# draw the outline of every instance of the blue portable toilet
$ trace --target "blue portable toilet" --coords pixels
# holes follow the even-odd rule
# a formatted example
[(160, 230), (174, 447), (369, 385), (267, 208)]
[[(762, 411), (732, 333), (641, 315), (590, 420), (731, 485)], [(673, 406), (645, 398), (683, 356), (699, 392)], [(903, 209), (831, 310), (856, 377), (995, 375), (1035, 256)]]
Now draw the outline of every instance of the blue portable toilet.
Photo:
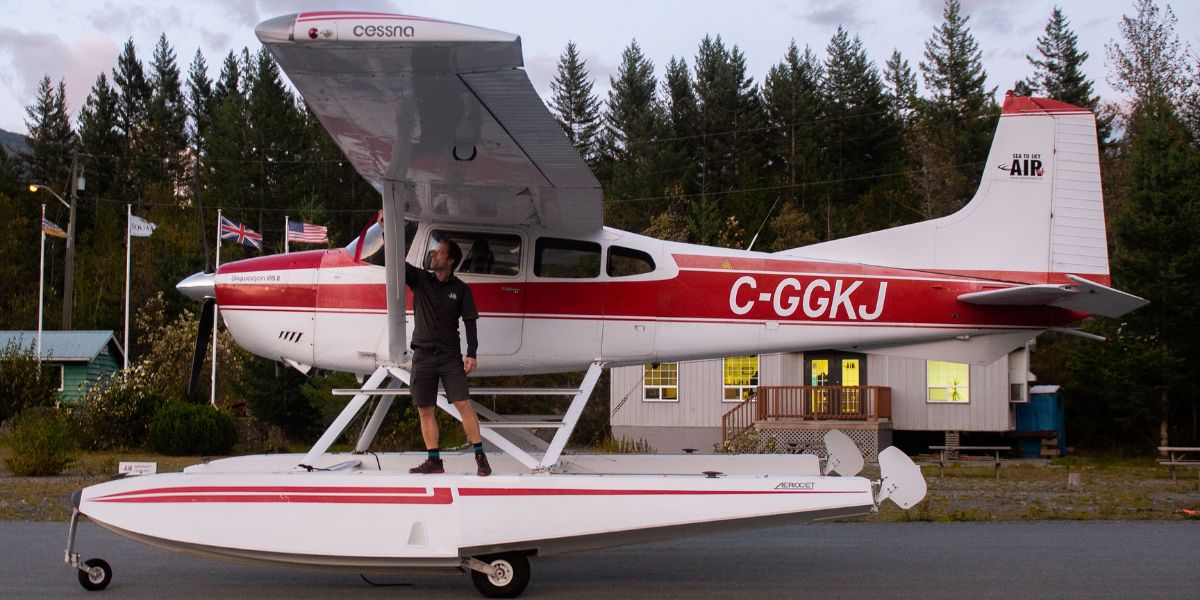
[[(1028, 402), (1016, 405), (1016, 424), (1018, 433), (1048, 432), (1053, 431), (1057, 436), (1059, 455), (1064, 455), (1066, 450), (1064, 396), (1062, 388), (1057, 385), (1038, 385), (1030, 387), (1030, 398)], [(1023, 457), (1040, 457), (1042, 450), (1042, 438), (1023, 438), (1018, 441), (1019, 454)]]

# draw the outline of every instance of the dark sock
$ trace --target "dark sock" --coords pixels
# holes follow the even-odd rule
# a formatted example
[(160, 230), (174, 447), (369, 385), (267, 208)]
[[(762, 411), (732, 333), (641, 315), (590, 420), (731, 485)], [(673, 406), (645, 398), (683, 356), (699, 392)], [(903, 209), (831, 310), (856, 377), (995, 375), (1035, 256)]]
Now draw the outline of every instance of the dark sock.
[(481, 442), (479, 443), (473, 444), (473, 449), (475, 453), (476, 454), (483, 454), (484, 450), (483, 449), (483, 443)]
[(440, 460), (440, 448), (427, 449), (428, 457), (429, 459)]

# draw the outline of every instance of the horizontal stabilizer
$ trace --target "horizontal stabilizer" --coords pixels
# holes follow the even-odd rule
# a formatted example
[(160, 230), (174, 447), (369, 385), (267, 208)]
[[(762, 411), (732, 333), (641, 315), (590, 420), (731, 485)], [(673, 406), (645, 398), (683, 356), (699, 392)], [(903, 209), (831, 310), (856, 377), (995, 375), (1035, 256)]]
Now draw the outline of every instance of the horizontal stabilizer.
[(1118, 317), (1149, 303), (1144, 299), (1068, 273), (1068, 278), (1076, 284), (1039, 284), (968, 293), (958, 296), (959, 300), (970, 304), (994, 306), (1053, 306), (1071, 310), (1110, 317)]

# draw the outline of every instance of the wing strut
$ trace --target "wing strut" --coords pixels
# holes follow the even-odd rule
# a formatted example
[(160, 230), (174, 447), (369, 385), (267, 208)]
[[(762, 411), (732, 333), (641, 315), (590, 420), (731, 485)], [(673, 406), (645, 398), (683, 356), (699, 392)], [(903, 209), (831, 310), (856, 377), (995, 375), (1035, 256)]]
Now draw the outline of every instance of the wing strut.
[(408, 362), (408, 347), (406, 335), (405, 256), (405, 230), (403, 220), (408, 198), (413, 196), (412, 184), (386, 180), (383, 193), (383, 201), (387, 304), (388, 326), (388, 365), (395, 366)]

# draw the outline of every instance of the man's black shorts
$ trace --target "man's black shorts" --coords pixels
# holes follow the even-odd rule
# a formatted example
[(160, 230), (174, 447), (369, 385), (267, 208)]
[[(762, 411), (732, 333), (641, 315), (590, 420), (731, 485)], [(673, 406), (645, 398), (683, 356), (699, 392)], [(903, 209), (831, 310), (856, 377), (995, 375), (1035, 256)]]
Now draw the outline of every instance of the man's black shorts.
[(439, 380), (446, 393), (447, 399), (452, 402), (469, 399), (469, 390), (462, 355), (433, 349), (417, 348), (414, 352), (412, 368), (411, 394), (414, 404), (419, 407), (435, 406)]

